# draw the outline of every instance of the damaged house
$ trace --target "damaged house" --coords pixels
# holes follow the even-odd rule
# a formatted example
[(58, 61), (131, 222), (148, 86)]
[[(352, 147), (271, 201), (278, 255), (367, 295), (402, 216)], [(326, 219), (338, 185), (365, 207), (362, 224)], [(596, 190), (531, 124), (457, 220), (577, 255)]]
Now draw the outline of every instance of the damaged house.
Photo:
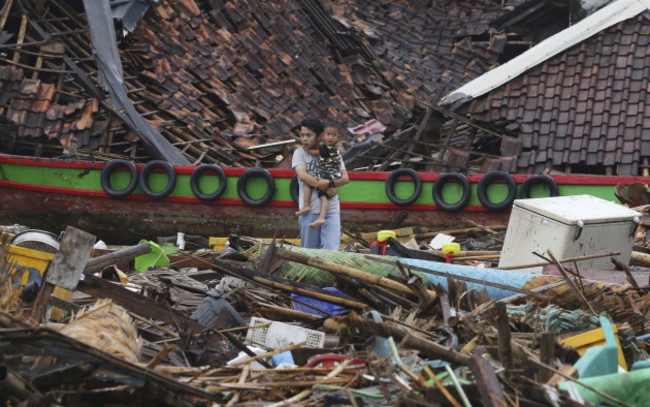
[[(3, 33), (3, 54), (0, 66), (0, 104), (7, 123), (2, 128), (3, 152), (45, 156), (70, 155), (103, 160), (124, 158), (141, 161), (159, 157), (177, 163), (214, 163), (226, 166), (288, 166), (284, 161), (295, 138), (292, 131), (303, 118), (315, 116), (351, 127), (375, 118), (393, 132), (420, 118), (429, 103), (528, 47), (519, 35), (495, 34), (487, 24), (521, 1), (360, 2), (344, 1), (205, 1), (111, 2), (111, 7), (90, 7), (94, 2), (70, 1), (9, 0), (0, 11), (0, 27)], [(348, 135), (343, 143), (348, 147), (356, 141)], [(115, 44), (103, 39), (115, 36)]]
[[(469, 119), (475, 126), (456, 126), (447, 136), (451, 144), (488, 155), (474, 160), (476, 171), (502, 170), (513, 173), (592, 174), (638, 176), (648, 176), (650, 160), (650, 108), (647, 104), (649, 93), (648, 81), (649, 73), (648, 53), (650, 28), (650, 3), (634, 0), (621, 0), (610, 4), (576, 24), (543, 41), (523, 54), (471, 81), (443, 98), (439, 104), (465, 120)], [(465, 154), (468, 166), (474, 157)]]
[[(73, 158), (87, 160), (65, 165), (67, 176), (58, 169), (34, 177), (11, 162), (2, 181), (11, 197), (1, 204), (6, 224), (35, 224), (45, 230), (60, 230), (72, 218), (80, 228), (98, 227), (116, 236), (155, 233), (162, 236), (182, 230), (200, 235), (239, 233), (295, 233), (296, 184), (289, 169), (298, 123), (309, 116), (336, 121), (352, 130), (342, 138), (347, 169), (387, 171), (373, 174), (352, 174), (360, 183), (342, 192), (344, 217), (350, 227), (378, 229), (405, 221), (411, 226), (459, 222), (465, 205), (483, 221), (502, 221), (515, 195), (508, 190), (502, 206), (478, 193), (479, 173), (499, 168), (514, 172), (565, 171), (566, 162), (574, 173), (612, 169), (611, 174), (630, 174), (640, 152), (627, 140), (612, 151), (599, 135), (621, 128), (640, 130), (629, 114), (621, 125), (601, 129), (582, 111), (589, 102), (597, 109), (608, 88), (645, 89), (619, 76), (638, 77), (642, 72), (598, 69), (598, 83), (576, 71), (544, 65), (571, 52), (580, 43), (595, 44), (594, 55), (627, 55), (625, 49), (605, 46), (609, 29), (635, 44), (622, 26), (646, 9), (642, 2), (614, 2), (594, 12), (604, 2), (502, 1), (371, 2), (355, 1), (196, 1), (120, 2), (12, 0), (0, 7), (3, 53), (0, 70), (0, 151), (14, 155)], [(460, 199), (448, 199), (432, 186), (442, 172), (457, 171), (471, 176)], [(574, 138), (580, 123), (588, 123), (590, 142)], [(412, 171), (414, 183), (403, 182), (405, 173), (387, 173), (397, 168)], [(535, 72), (540, 77), (517, 86), (522, 75), (529, 77)], [(579, 65), (596, 73), (592, 57)], [(634, 47), (639, 56), (631, 67), (641, 66), (643, 49)], [(110, 179), (122, 177), (125, 184), (115, 189)], [(56, 208), (42, 209), (54, 202), (52, 191), (59, 192)], [(222, 174), (202, 164), (225, 167)], [(595, 24), (604, 14), (610, 25)], [(622, 171), (615, 170), (611, 162), (621, 162)], [(616, 97), (634, 101), (623, 92)], [(627, 63), (619, 56), (615, 65)], [(572, 44), (556, 39), (571, 38)]]

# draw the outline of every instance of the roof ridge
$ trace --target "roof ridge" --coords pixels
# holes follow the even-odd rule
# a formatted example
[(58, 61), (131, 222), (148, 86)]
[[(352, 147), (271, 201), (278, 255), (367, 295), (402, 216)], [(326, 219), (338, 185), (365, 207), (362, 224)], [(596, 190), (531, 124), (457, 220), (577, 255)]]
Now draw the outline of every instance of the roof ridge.
[(650, 0), (619, 0), (606, 6), (572, 26), (557, 33), (504, 64), (489, 71), (451, 92), (440, 100), (439, 104), (465, 103), (490, 91), (508, 82), (543, 62), (576, 44), (620, 22), (633, 17), (645, 11), (650, 9)]

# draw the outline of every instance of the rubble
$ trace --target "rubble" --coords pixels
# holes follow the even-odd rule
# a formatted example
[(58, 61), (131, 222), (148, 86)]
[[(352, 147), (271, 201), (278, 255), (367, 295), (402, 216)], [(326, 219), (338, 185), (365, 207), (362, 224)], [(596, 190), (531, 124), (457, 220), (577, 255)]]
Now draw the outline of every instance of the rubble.
[[(6, 153), (52, 157), (61, 155), (90, 160), (129, 159), (142, 162), (161, 157), (170, 162), (240, 167), (261, 166), (287, 168), (293, 144), (297, 141), (295, 128), (302, 119), (313, 116), (336, 121), (354, 131), (343, 136), (346, 149), (378, 133), (392, 140), (370, 153), (381, 158), (385, 170), (392, 160), (410, 161), (415, 157), (435, 165), (438, 161), (417, 152), (419, 147), (434, 151), (440, 140), (427, 134), (432, 105), (442, 96), (532, 43), (517, 33), (493, 33), (488, 23), (524, 1), (444, 1), (435, 3), (322, 1), (273, 2), (254, 0), (216, 1), (163, 1), (151, 5), (136, 1), (113, 3), (104, 7), (92, 7), (92, 3), (55, 0), (46, 8), (39, 0), (7, 1), (0, 10), (0, 27), (4, 31), (0, 72), (1, 118), (0, 140)], [(405, 145), (404, 137), (410, 135), (420, 144)]]
[[(165, 267), (136, 272), (133, 259), (151, 252), (152, 242), (124, 248), (99, 250), (81, 261), (82, 277), (69, 299), (49, 297), (50, 306), (60, 307), (60, 313), (47, 312), (41, 324), (33, 317), (35, 304), (12, 295), (20, 287), (10, 282), (22, 277), (20, 267), (3, 275), (3, 297), (17, 299), (3, 302), (0, 317), (1, 392), (4, 404), (31, 403), (77, 405), (109, 402), (148, 405), (263, 405), (322, 404), (421, 405), (433, 403), (459, 405), (587, 405), (598, 402), (614, 405), (645, 405), (645, 399), (605, 386), (604, 376), (586, 377), (587, 360), (598, 350), (620, 354), (618, 364), (630, 373), (614, 373), (615, 378), (633, 384), (646, 378), (648, 317), (650, 287), (639, 280), (636, 286), (587, 280), (578, 276), (580, 259), (561, 263), (572, 273), (562, 276), (492, 269), (498, 261), (499, 250), (490, 251), (479, 265), (475, 259), (486, 256), (485, 251), (470, 250), (502, 239), (505, 227), (434, 231), (417, 236), (394, 233), (387, 243), (410, 257), (369, 254), (370, 248), (350, 243), (348, 251), (332, 252), (297, 248), (285, 243), (230, 235), (231, 248), (219, 250), (179, 250)], [(455, 237), (462, 250), (448, 259), (427, 248), (427, 240), (440, 231)], [(616, 340), (600, 347), (597, 342), (570, 346), (577, 334), (605, 328), (604, 339), (611, 324)], [(11, 237), (3, 233), (1, 250), (9, 251)], [(121, 281), (116, 269), (128, 275), (128, 281)], [(410, 240), (408, 252), (399, 240)], [(519, 287), (518, 279), (523, 278), (530, 282)], [(67, 256), (62, 249), (55, 254), (63, 259)], [(490, 272), (501, 278), (491, 282)]]
[[(184, 234), (158, 241), (122, 248), (92, 247), (96, 237), (69, 226), (61, 236), (37, 230), (39, 241), (18, 225), (1, 227), (0, 243), (0, 389), (3, 405), (109, 405), (178, 406), (399, 405), (570, 406), (583, 405), (648, 406), (650, 289), (647, 185), (618, 186), (616, 196), (637, 211), (621, 227), (626, 239), (614, 237), (612, 227), (595, 233), (606, 244), (577, 255), (553, 230), (540, 240), (516, 235), (514, 243), (532, 243), (546, 253), (505, 243), (511, 226), (468, 223), (473, 227), (439, 230), (408, 229), (353, 233), (344, 230), (346, 249), (334, 252), (296, 248), (288, 242), (230, 235), (223, 250), (208, 249)], [(495, 1), (262, 1), (258, 0), (122, 2), (7, 0), (1, 8), (0, 143), (5, 154), (144, 162), (155, 158), (178, 164), (288, 168), (299, 121), (313, 115), (348, 127), (343, 142), (345, 163), (352, 170), (386, 171), (399, 167), (429, 172), (459, 171), (471, 175), (497, 169), (517, 174), (519, 183), (531, 172), (648, 175), (647, 141), (638, 139), (647, 121), (643, 119), (645, 42), (630, 52), (629, 44), (648, 28), (646, 7), (630, 0), (609, 3), (604, 10), (616, 10), (593, 38), (590, 24), (601, 25), (598, 14), (582, 19), (592, 4), (565, 6), (557, 2)], [(570, 43), (547, 54), (543, 40), (555, 34)], [(631, 68), (623, 72), (608, 60), (626, 61)], [(571, 242), (580, 240), (584, 224), (578, 223)], [(406, 216), (406, 210), (391, 222), (396, 228)], [(594, 98), (594, 117), (583, 112)], [(542, 226), (527, 224), (522, 229), (539, 232)], [(531, 23), (546, 28), (530, 34)], [(600, 66), (596, 86), (589, 80)], [(536, 53), (533, 63), (518, 63)]]

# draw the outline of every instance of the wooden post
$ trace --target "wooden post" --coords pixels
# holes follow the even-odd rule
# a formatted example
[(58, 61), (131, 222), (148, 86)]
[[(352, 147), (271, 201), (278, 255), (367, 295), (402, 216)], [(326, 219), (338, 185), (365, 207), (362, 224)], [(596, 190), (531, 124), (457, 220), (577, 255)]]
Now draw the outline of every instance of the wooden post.
[[(18, 35), (17, 44), (22, 44), (24, 40), (27, 24), (27, 16), (23, 13), (22, 17)], [(20, 59), (20, 47), (19, 46), (15, 48), (14, 55), (12, 61), (14, 63), (18, 63)]]
[(385, 322), (377, 322), (366, 318), (362, 318), (356, 315), (352, 316), (337, 318), (338, 325), (348, 325), (359, 331), (369, 334), (387, 337), (391, 336), (405, 348), (417, 350), (423, 353), (455, 364), (466, 365), (471, 357), (434, 342), (415, 335), (413, 330), (398, 327)]
[(13, 0), (7, 0), (0, 11), (0, 31), (2, 31), (6, 22), (12, 6), (13, 2)]
[(90, 259), (86, 264), (83, 273), (89, 275), (102, 270), (106, 266), (116, 263), (122, 260), (129, 259), (152, 252), (150, 243), (144, 243), (132, 247), (110, 253)]
[[(551, 332), (547, 332), (542, 334), (541, 341), (541, 362), (546, 365), (550, 366), (554, 366), (555, 354), (555, 334)], [(553, 372), (545, 368), (541, 367), (539, 369), (539, 382), (544, 383), (548, 382), (551, 378), (553, 376)]]
[(505, 369), (510, 369), (512, 365), (511, 332), (510, 328), (509, 319), (506, 309), (506, 304), (498, 302), (494, 305), (497, 312), (497, 325), (498, 335), (497, 339), (498, 345), (498, 354), (501, 362)]

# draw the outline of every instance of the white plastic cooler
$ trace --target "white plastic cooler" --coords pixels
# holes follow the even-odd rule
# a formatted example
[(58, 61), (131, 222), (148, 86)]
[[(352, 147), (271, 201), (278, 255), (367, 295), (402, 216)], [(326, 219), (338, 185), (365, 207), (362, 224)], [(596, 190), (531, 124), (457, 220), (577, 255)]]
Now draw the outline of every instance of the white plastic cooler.
[[(509, 267), (544, 262), (531, 252), (536, 250), (546, 254), (549, 249), (558, 260), (575, 257), (610, 252), (621, 252), (616, 258), (627, 265), (630, 258), (635, 233), (641, 214), (622, 205), (589, 195), (575, 195), (558, 197), (523, 199), (515, 200), (513, 206), (498, 267)], [(580, 261), (577, 266), (605, 269), (615, 268), (609, 256), (598, 258)], [(542, 266), (525, 270), (532, 272), (542, 272)]]

